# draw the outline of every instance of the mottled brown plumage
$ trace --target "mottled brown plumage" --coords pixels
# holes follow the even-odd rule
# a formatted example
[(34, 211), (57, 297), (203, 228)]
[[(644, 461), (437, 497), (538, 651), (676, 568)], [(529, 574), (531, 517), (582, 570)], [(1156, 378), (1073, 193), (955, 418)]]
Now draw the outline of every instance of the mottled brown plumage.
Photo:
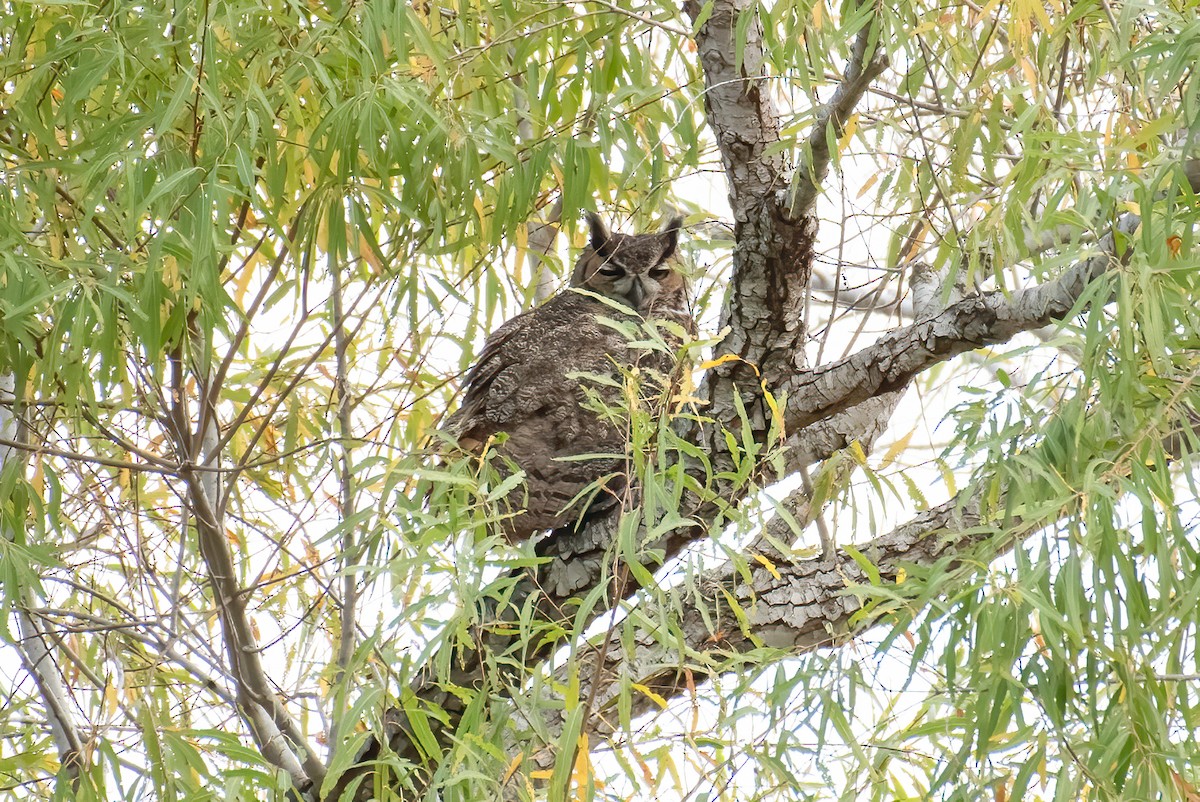
[[(659, 350), (631, 346), (625, 335), (602, 322), (602, 318), (641, 323), (643, 319), (670, 319), (691, 330), (692, 320), (687, 308), (686, 281), (672, 265), (682, 219), (674, 217), (660, 233), (635, 235), (611, 233), (597, 216), (589, 214), (590, 242), (576, 264), (571, 285), (624, 305), (637, 314), (624, 313), (594, 296), (571, 289), (506, 322), (489, 337), (477, 361), (467, 375), (461, 407), (446, 423), (462, 448), (477, 454), (489, 446), (496, 452), (492, 463), (504, 473), (514, 465), (526, 473), (526, 483), (508, 496), (508, 505), (515, 515), (505, 523), (505, 535), (515, 543), (540, 531), (572, 525), (585, 511), (582, 503), (571, 504), (576, 495), (596, 481), (608, 477), (597, 501), (624, 487), (626, 428), (585, 407), (588, 388), (609, 406), (620, 406), (622, 373), (636, 367), (647, 392), (658, 392), (674, 373), (675, 357)], [(575, 374), (595, 374), (616, 379), (616, 387)], [(563, 458), (599, 455), (577, 460)]]

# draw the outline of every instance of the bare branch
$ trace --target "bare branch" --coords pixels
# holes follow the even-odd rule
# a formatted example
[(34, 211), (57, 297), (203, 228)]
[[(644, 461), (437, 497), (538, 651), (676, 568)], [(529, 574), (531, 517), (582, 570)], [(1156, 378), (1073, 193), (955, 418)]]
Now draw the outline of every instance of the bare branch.
[[(346, 328), (343, 306), (343, 290), (340, 267), (331, 255), (328, 263), (332, 283), (331, 300), (336, 368), (335, 396), (337, 407), (337, 425), (340, 447), (337, 470), (339, 487), (339, 517), (342, 522), (354, 516), (355, 487), (352, 466), (352, 401), (350, 394), (349, 361), (350, 342)], [(335, 660), (337, 668), (335, 679), (335, 710), (329, 739), (332, 744), (339, 741), (339, 725), (347, 707), (346, 673), (351, 662), (357, 642), (357, 613), (360, 578), (356, 571), (360, 558), (360, 548), (354, 527), (348, 527), (343, 535), (343, 545), (341, 552), (342, 595), (340, 609), (340, 636)]]
[(873, 82), (890, 64), (883, 50), (871, 50), (876, 46), (877, 30), (872, 17), (857, 36), (842, 80), (829, 103), (819, 112), (816, 123), (807, 140), (807, 146), (794, 176), (787, 208), (788, 218), (795, 219), (811, 213), (828, 170), (831, 158), (830, 144), (842, 136), (851, 114)]
[(622, 15), (651, 27), (658, 28), (673, 35), (686, 38), (690, 36), (690, 32), (678, 27), (659, 21), (648, 15), (637, 13), (623, 8), (606, 0), (587, 0), (585, 1), (602, 7), (615, 14)]
[(786, 382), (789, 398), (784, 420), (789, 432), (794, 432), (883, 393), (893, 392), (929, 366), (983, 346), (1005, 342), (1020, 332), (1041, 328), (1070, 314), (1090, 282), (1128, 259), (1130, 247), (1122, 244), (1118, 255), (1117, 238), (1127, 239), (1140, 225), (1140, 218), (1132, 213), (1121, 216), (1113, 230), (1100, 240), (1101, 253), (1082, 260), (1053, 281), (1014, 293), (1010, 297), (998, 291), (971, 296), (955, 303), (937, 315), (889, 332), (874, 344), (838, 362), (800, 372)]
[(245, 598), (237, 581), (232, 553), (199, 474), (185, 469), (183, 474), (194, 519), (200, 548), (219, 613), (231, 673), (236, 684), (239, 707), (264, 757), (289, 774), (298, 788), (304, 789), (321, 784), (325, 771), (314, 748), (306, 742), (302, 731), (288, 713), (268, 680), (260, 658), (259, 649), (247, 616)]
[(554, 275), (546, 266), (546, 258), (553, 247), (559, 231), (563, 205), (561, 196), (551, 206), (544, 221), (530, 221), (527, 225), (527, 263), (531, 273), (535, 278), (535, 301), (540, 304), (553, 294), (555, 287)]
[[(84, 739), (78, 729), (71, 711), (73, 707), (68, 689), (60, 673), (49, 636), (27, 610), (36, 603), (30, 588), (20, 587), (20, 601), (15, 610), (20, 638), (15, 644), (24, 666), (34, 680), (46, 712), (47, 720), (61, 763), (72, 778), (77, 778), (82, 768)], [(15, 409), (15, 377), (10, 374), (0, 376), (0, 429), (4, 445), (0, 445), (0, 469), (14, 458), (23, 461), (24, 455), (21, 451), (26, 436), (19, 411)], [(0, 529), (0, 537), (12, 542), (14, 532)]]
[[(247, 615), (246, 595), (238, 582), (232, 551), (221, 520), (219, 495), (221, 484), (218, 473), (194, 470), (193, 465), (220, 464), (221, 439), (214, 409), (198, 416), (199, 428), (193, 435), (185, 388), (182, 345), (177, 345), (172, 357), (173, 371), (173, 401), (169, 417), (179, 459), (183, 465), (179, 473), (185, 487), (184, 500), (195, 526), (199, 548), (219, 615), (230, 672), (236, 687), (239, 712), (248, 724), (255, 742), (266, 759), (289, 774), (295, 786), (301, 790), (320, 785), (326, 771), (314, 747), (307, 742), (302, 730), (287, 711), (268, 679), (260, 658), (259, 648)], [(198, 395), (202, 406), (210, 396), (208, 384), (212, 379), (212, 372), (198, 374)]]

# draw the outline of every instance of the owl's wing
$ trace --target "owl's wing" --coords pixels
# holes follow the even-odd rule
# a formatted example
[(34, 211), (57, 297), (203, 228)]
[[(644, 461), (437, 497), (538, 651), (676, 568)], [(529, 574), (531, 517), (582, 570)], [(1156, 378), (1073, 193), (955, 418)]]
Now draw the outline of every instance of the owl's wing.
[(466, 375), (461, 406), (447, 422), (447, 428), (458, 437), (461, 445), (471, 449), (515, 420), (539, 412), (539, 406), (530, 407), (526, 397), (520, 405), (515, 397), (520, 386), (544, 379), (544, 366), (539, 364), (544, 358), (544, 343), (555, 338), (557, 325), (562, 319), (553, 301), (510, 319), (489, 336), (476, 361)]
[(477, 417), (482, 411), (492, 384), (498, 375), (514, 363), (514, 352), (513, 341), (521, 339), (520, 334), (525, 325), (512, 325), (526, 323), (522, 319), (523, 315), (509, 321), (488, 338), (482, 350), (466, 375), (463, 387), (463, 397), (459, 410), (454, 413), (451, 420), (465, 423)]

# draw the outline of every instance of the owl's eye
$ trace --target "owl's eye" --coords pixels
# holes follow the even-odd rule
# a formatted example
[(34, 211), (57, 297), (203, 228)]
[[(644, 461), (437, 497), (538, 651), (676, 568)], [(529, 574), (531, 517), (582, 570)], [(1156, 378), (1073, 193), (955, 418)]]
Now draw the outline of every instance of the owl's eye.
[(653, 267), (649, 272), (649, 276), (656, 280), (664, 278), (670, 273), (670, 269), (662, 266)]
[(612, 263), (608, 263), (598, 269), (598, 273), (607, 277), (618, 278), (624, 276), (626, 272), (625, 269), (618, 265)]

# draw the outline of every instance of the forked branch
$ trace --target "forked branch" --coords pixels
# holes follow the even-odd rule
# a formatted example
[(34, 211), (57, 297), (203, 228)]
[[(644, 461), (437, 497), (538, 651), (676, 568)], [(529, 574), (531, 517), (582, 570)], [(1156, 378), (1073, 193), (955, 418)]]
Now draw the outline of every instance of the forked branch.
[(792, 433), (874, 397), (904, 387), (917, 374), (935, 364), (971, 350), (1008, 341), (1016, 334), (1043, 327), (1068, 316), (1083, 297), (1087, 286), (1108, 271), (1127, 262), (1132, 249), (1125, 243), (1140, 224), (1139, 216), (1127, 212), (1099, 243), (1099, 253), (1083, 259), (1056, 279), (1010, 295), (997, 291), (971, 296), (949, 306), (939, 314), (889, 332), (872, 345), (840, 361), (797, 373), (785, 383), (789, 398), (784, 417), (787, 430)]

